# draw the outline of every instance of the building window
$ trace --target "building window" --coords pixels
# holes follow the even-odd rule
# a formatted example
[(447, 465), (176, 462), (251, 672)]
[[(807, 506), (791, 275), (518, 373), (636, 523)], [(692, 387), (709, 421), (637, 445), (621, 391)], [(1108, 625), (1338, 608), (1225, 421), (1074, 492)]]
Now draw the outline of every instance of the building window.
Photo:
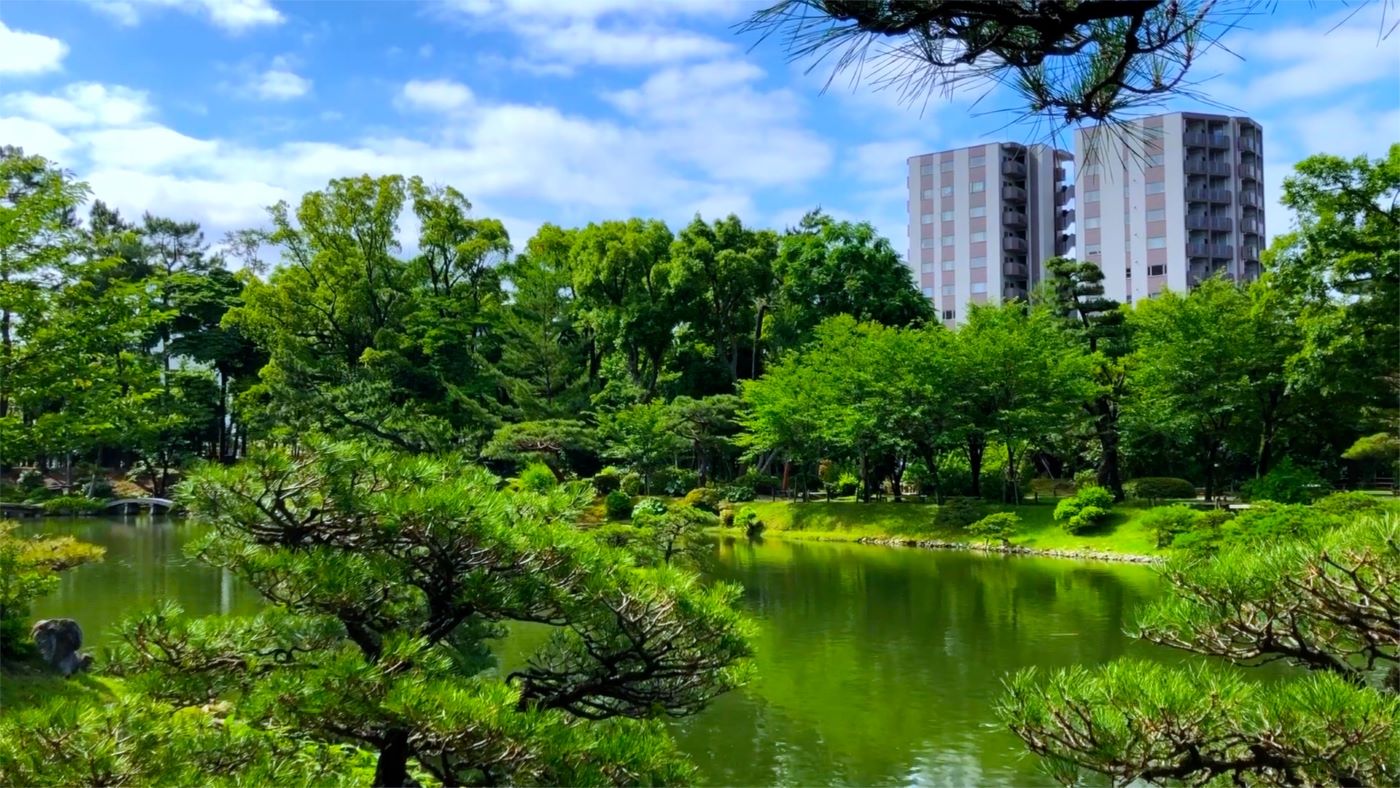
[(943, 236), (941, 239), (941, 245), (945, 247), (954, 246), (954, 236)]
[(976, 294), (983, 294), (987, 292), (987, 284), (984, 282), (976, 282), (971, 284), (971, 293)]
[(921, 264), (921, 270), (926, 273), (935, 271), (936, 267), (935, 263), (930, 261), (926, 261)]
[(974, 167), (985, 166), (986, 160), (985, 154), (980, 154), (969, 157), (969, 166)]
[(1102, 165), (1095, 164), (1084, 167), (1080, 174), (1084, 177), (1088, 177), (1099, 176), (1102, 172)]
[(1161, 194), (1165, 192), (1165, 184), (1164, 180), (1159, 182), (1147, 182), (1145, 189), (1145, 193), (1150, 195), (1153, 194)]
[(1125, 270), (1125, 277), (1131, 279), (1132, 275), (1132, 270), (1131, 266), (1127, 266)]
[(1146, 211), (1146, 221), (1164, 221), (1166, 217), (1166, 213), (1165, 209), (1154, 209)]
[(1166, 276), (1166, 265), (1150, 265), (1147, 270), (1148, 276)]
[(985, 181), (973, 181), (970, 185), (970, 191), (974, 193), (981, 192), (985, 190)]
[(1166, 240), (1165, 236), (1156, 236), (1147, 238), (1147, 249), (1166, 249)]
[(934, 196), (934, 191), (931, 187), (927, 189), (923, 189), (921, 193), (921, 199), (932, 199)]
[(944, 260), (942, 263), (942, 271), (951, 271), (955, 270), (956, 263), (952, 260)]
[(1089, 217), (1084, 220), (1084, 229), (1094, 229), (1100, 227), (1100, 217)]
[(1100, 190), (1093, 190), (1085, 192), (1084, 198), (1086, 202), (1097, 202), (1100, 198)]
[(955, 295), (955, 285), (950, 284), (946, 284), (942, 286), (941, 291), (942, 295)]
[(955, 310), (943, 310), (943, 320), (952, 320), (956, 319), (956, 314)]
[(941, 162), (940, 166), (941, 172), (949, 172), (953, 171), (955, 162), (950, 159)]
[(926, 225), (933, 224), (935, 220), (934, 214), (921, 214), (921, 223)]
[(986, 242), (986, 231), (977, 231), (970, 234), (970, 242)]
[(920, 248), (929, 249), (934, 248), (938, 245), (935, 239), (929, 238), (921, 239)]
[(1101, 244), (1086, 244), (1085, 249), (1086, 255), (1097, 255), (1101, 254)]
[(945, 210), (941, 212), (941, 217), (942, 221), (952, 221), (954, 218), (954, 210)]
[(934, 168), (931, 163), (921, 164), (920, 171), (920, 175), (932, 175), (934, 172)]
[(1163, 166), (1165, 162), (1165, 154), (1160, 152), (1148, 155), (1148, 166)]
[(986, 206), (975, 206), (970, 209), (970, 218), (980, 218), (986, 216)]
[(932, 286), (922, 288), (923, 295), (927, 298), (932, 298), (934, 294)]
[(985, 268), (987, 265), (987, 260), (986, 256), (977, 256), (971, 258), (970, 265), (971, 268)]
[(940, 194), (943, 196), (953, 196), (953, 186), (947, 185), (940, 188)]

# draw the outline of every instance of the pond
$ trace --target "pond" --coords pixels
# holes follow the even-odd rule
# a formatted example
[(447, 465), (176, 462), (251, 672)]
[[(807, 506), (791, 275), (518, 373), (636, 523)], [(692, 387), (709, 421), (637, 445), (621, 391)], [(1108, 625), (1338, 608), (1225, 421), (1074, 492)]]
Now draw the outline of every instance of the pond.
[[(997, 721), (992, 709), (1005, 675), (1020, 668), (1100, 663), (1124, 655), (1174, 659), (1173, 653), (1130, 640), (1121, 632), (1136, 608), (1159, 591), (1158, 580), (1148, 567), (842, 544), (765, 540), (759, 543), (725, 539), (716, 543), (712, 575), (744, 584), (746, 605), (759, 623), (756, 682), (721, 699), (700, 715), (675, 724), (675, 736), (711, 784), (741, 785), (1046, 783), (1034, 762)], [(194, 614), (250, 612), (259, 606), (258, 596), (226, 574), (187, 559), (181, 547), (194, 533), (192, 526), (159, 520), (46, 520), (25, 529), (67, 533), (108, 548), (106, 561), (65, 574), (60, 589), (37, 606), (35, 615), (77, 617), (92, 644), (100, 644), (103, 630), (130, 609), (169, 597)]]

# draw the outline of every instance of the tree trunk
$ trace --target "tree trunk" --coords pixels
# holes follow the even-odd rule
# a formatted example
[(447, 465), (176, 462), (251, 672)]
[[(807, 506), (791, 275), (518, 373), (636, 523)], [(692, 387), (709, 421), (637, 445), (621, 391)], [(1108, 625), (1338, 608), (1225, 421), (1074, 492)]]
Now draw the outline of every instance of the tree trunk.
[(896, 460), (892, 474), (893, 483), (892, 487), (893, 499), (896, 502), (902, 502), (902, 477), (904, 475), (906, 464), (897, 459)]
[(756, 323), (753, 344), (751, 363), (751, 379), (758, 379), (761, 369), (760, 359), (761, 351), (761, 336), (763, 320), (767, 305), (763, 303), (759, 303), (757, 310)]
[(985, 441), (979, 436), (971, 436), (967, 439), (966, 446), (971, 474), (971, 489), (972, 497), (981, 497), (980, 475), (985, 447)]
[[(1011, 502), (1014, 506), (1021, 503), (1018, 479), (1019, 474), (1016, 465), (1017, 458), (1011, 443), (1006, 442), (1007, 463), (1004, 474), (1012, 493)], [(1005, 497), (1003, 493), (1004, 503)]]
[(1112, 403), (1106, 396), (1095, 401), (1096, 418), (1095, 422), (1101, 449), (1101, 457), (1097, 475), (1099, 484), (1113, 492), (1115, 502), (1122, 502), (1125, 498), (1121, 476), (1119, 447), (1120, 439), (1117, 424), (1117, 416)]
[(860, 474), (859, 501), (867, 503), (870, 501), (870, 487), (868, 478), (867, 455), (863, 449), (860, 453)]
[(1213, 501), (1215, 490), (1215, 460), (1217, 453), (1217, 449), (1214, 440), (1211, 441), (1207, 450), (1204, 472), (1205, 478), (1204, 496), (1206, 501)]
[(217, 436), (216, 443), (217, 461), (222, 463), (226, 461), (228, 445), (227, 435), (228, 431), (227, 420), (227, 401), (228, 377), (225, 372), (219, 370), (220, 386), (219, 398), (217, 410)]
[(409, 752), (407, 731), (394, 729), (388, 732), (379, 753), (372, 785), (378, 788), (399, 788), (409, 784), (409, 775), (407, 767)]

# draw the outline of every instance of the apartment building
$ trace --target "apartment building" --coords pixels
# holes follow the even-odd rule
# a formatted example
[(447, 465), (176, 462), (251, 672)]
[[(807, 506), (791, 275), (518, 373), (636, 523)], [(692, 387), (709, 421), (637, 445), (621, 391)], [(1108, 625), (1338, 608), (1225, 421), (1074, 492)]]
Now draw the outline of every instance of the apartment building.
[(1166, 289), (1183, 292), (1212, 275), (1243, 282), (1258, 277), (1265, 236), (1264, 213), (1262, 127), (1250, 118), (1194, 113), (1174, 113), (1145, 118), (1109, 131), (1103, 126), (1077, 130), (1075, 144), (1075, 175), (1078, 257), (1098, 264), (1104, 272), (1105, 295), (1124, 303), (1154, 296)]
[(1068, 231), (1073, 215), (1067, 204), (1072, 196), (1064, 165), (1072, 158), (1068, 152), (1043, 145), (992, 143), (908, 158), (909, 265), (923, 293), (932, 300), (947, 326), (966, 320), (968, 304), (1024, 297), (1044, 278), (1044, 260), (1068, 252), (1073, 240)]

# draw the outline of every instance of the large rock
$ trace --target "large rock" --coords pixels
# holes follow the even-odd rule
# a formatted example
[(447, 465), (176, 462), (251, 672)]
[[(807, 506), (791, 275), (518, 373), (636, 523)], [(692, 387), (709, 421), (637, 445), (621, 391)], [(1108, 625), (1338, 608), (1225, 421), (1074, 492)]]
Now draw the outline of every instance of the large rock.
[(82, 645), (82, 631), (77, 622), (71, 619), (45, 619), (36, 623), (32, 629), (31, 634), (43, 659), (50, 665), (66, 677), (86, 668), (91, 664), (92, 656), (78, 652)]

